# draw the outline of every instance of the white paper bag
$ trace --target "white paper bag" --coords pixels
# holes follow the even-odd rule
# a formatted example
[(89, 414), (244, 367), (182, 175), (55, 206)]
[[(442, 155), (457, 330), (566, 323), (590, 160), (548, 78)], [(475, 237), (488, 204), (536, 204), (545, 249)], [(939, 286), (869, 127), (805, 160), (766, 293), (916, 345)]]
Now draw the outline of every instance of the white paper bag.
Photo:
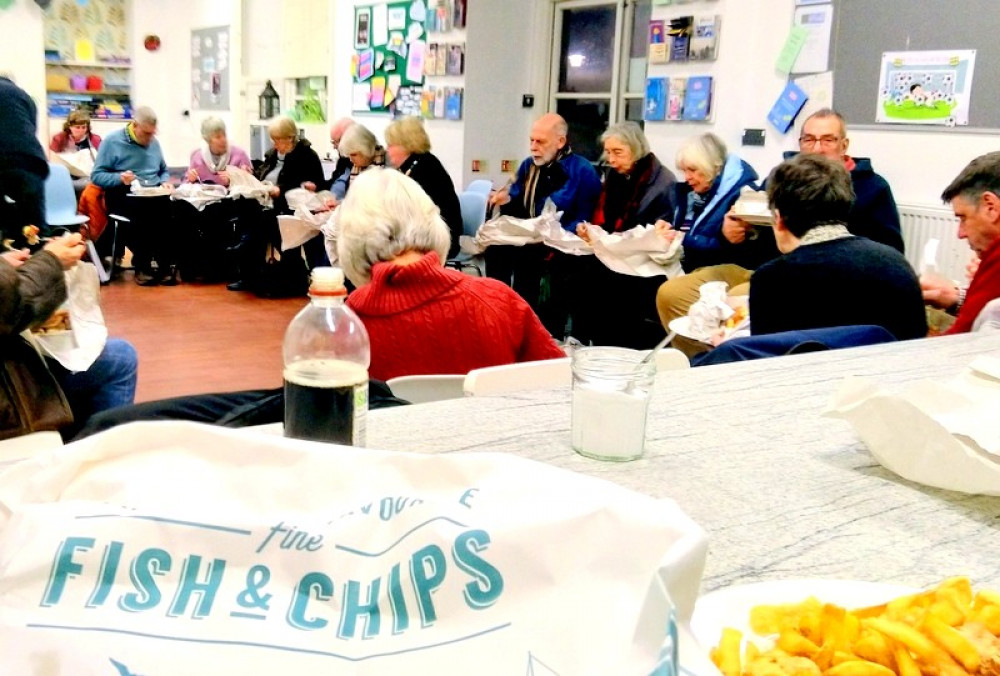
[(875, 458), (880, 464), (906, 479), (931, 486), (973, 494), (1000, 495), (1000, 419), (996, 415), (1000, 402), (1000, 359), (987, 355), (978, 358), (957, 377), (947, 382), (917, 381), (896, 392), (889, 391), (864, 378), (847, 378), (832, 397), (824, 415), (847, 420), (852, 424)]
[(542, 232), (548, 231), (553, 224), (561, 229), (560, 219), (563, 213), (558, 211), (551, 200), (546, 200), (542, 213), (538, 217), (523, 219), (507, 216), (498, 216), (481, 225), (474, 238), (464, 236), (460, 237), (460, 247), (463, 252), (470, 255), (479, 255), (489, 246), (494, 244), (520, 246), (543, 242)]
[(692, 612), (706, 551), (704, 534), (673, 502), (653, 499), (603, 481), (504, 454), (479, 453), (439, 455), (393, 453), (288, 440), (255, 432), (177, 423), (141, 423), (122, 427), (39, 456), (0, 473), (0, 653), (7, 673), (86, 674), (127, 674), (537, 674), (543, 666), (561, 675), (651, 674), (668, 628), (668, 588), (682, 620)]
[(51, 153), (51, 160), (67, 167), (72, 177), (76, 178), (89, 177), (94, 167), (94, 156), (90, 148), (85, 148), (73, 152), (55, 153)]
[(267, 181), (259, 181), (252, 173), (231, 165), (226, 169), (229, 180), (229, 193), (232, 198), (241, 198), (256, 199), (263, 207), (268, 208), (272, 206), (272, 199), (269, 192), (274, 185)]
[(221, 201), (227, 196), (227, 190), (225, 186), (213, 184), (193, 183), (183, 183), (175, 188), (170, 195), (172, 200), (182, 200), (187, 202), (193, 206), (198, 210), (202, 210), (209, 204)]
[(621, 274), (644, 277), (665, 276), (671, 278), (682, 274), (681, 259), (683, 233), (678, 234), (670, 242), (656, 233), (655, 226), (651, 224), (637, 226), (621, 233), (606, 233), (594, 239), (592, 244), (595, 255), (610, 269)]
[(45, 354), (59, 362), (63, 367), (72, 372), (87, 371), (104, 349), (108, 334), (100, 304), (100, 281), (94, 264), (79, 262), (66, 272), (67, 299), (62, 307), (69, 312), (70, 330), (43, 334), (33, 334), (33, 338)]

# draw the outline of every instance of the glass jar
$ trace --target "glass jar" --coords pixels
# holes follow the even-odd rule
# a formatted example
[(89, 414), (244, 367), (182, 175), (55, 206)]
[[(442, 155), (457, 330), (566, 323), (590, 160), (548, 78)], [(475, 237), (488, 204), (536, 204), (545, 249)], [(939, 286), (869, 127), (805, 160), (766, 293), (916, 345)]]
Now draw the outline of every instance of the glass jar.
[(647, 352), (615, 347), (587, 347), (578, 349), (572, 355), (572, 444), (575, 451), (584, 456), (600, 460), (625, 461), (637, 459), (643, 455), (648, 407), (656, 372), (655, 360), (640, 364)]

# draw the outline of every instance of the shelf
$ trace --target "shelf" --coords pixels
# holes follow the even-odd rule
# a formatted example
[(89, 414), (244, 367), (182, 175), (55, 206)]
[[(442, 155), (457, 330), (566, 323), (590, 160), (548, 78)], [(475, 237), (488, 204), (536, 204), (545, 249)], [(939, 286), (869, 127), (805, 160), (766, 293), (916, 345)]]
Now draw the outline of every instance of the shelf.
[(45, 61), (46, 67), (55, 66), (62, 67), (85, 68), (123, 69), (131, 69), (132, 65), (128, 63), (100, 62), (70, 61)]
[(59, 90), (49, 89), (46, 94), (55, 95), (69, 95), (92, 96), (130, 96), (130, 92), (121, 90), (101, 90), (97, 91), (91, 90)]

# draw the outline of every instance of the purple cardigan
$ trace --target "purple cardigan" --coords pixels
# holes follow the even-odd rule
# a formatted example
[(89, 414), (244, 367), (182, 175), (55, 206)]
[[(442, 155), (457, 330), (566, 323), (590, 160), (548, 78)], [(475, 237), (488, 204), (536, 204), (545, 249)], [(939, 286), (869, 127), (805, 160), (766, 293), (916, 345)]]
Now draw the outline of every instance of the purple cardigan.
[[(206, 163), (202, 155), (202, 151), (199, 147), (191, 155), (189, 169), (195, 169), (201, 181), (205, 183), (211, 183), (220, 184), (218, 174), (210, 169)], [(246, 170), (252, 172), (253, 170), (251, 162), (246, 152), (235, 146), (230, 146), (230, 156), (229, 165), (235, 166)]]

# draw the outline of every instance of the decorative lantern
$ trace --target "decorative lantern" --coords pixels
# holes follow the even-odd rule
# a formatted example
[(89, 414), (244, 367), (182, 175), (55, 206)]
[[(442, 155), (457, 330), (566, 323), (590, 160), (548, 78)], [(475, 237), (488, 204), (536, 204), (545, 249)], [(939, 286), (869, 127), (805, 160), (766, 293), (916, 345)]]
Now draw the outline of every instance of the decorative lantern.
[(265, 88), (259, 96), (259, 120), (267, 120), (279, 114), (280, 108), (279, 95), (273, 87), (271, 81), (267, 79)]

